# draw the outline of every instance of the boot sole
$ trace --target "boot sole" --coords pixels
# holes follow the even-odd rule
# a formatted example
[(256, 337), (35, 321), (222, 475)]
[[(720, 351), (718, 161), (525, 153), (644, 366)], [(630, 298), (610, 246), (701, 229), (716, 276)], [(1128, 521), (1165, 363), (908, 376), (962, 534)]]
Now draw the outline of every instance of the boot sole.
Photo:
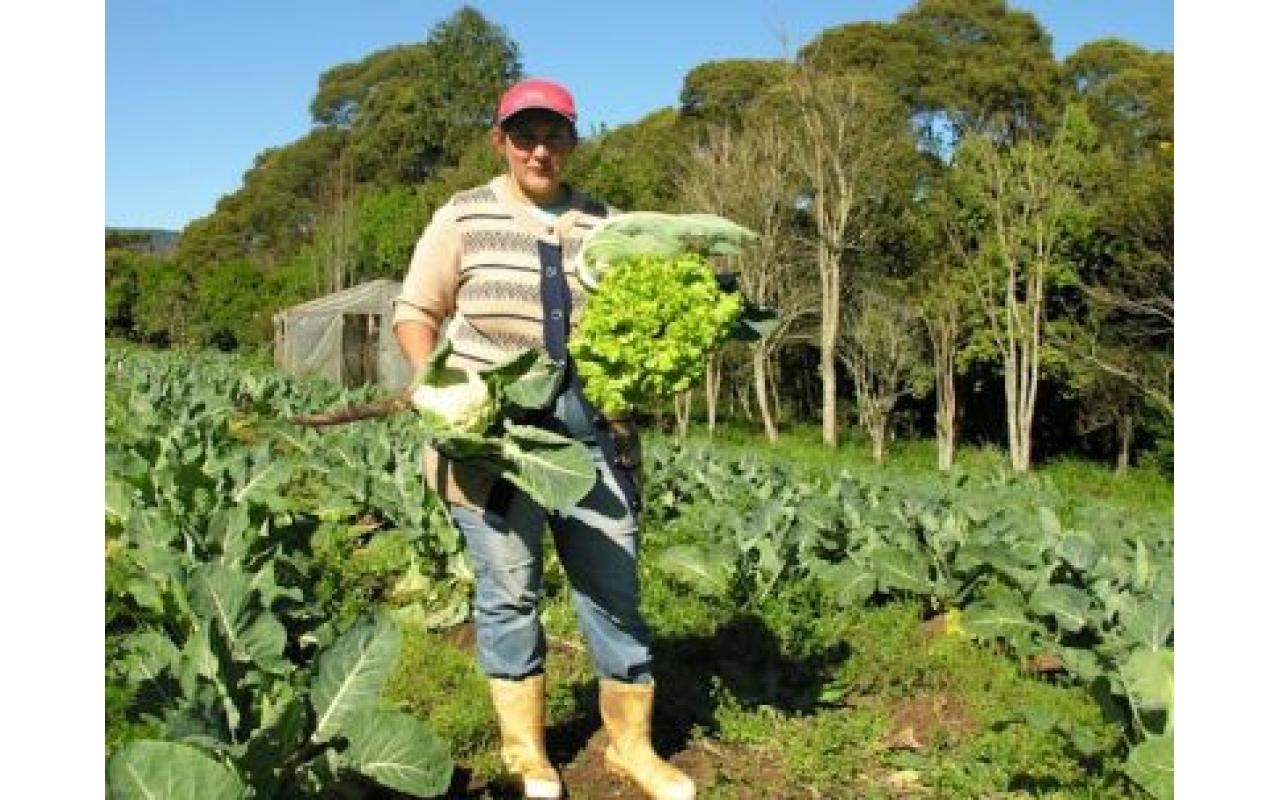
[(655, 800), (693, 800), (696, 796), (696, 789), (691, 783), (686, 790), (677, 790), (678, 794), (673, 794), (665, 796), (659, 796), (647, 789), (644, 784), (633, 776), (631, 772), (624, 767), (610, 749), (605, 750), (605, 767), (608, 774), (632, 784), (641, 790), (646, 796)]

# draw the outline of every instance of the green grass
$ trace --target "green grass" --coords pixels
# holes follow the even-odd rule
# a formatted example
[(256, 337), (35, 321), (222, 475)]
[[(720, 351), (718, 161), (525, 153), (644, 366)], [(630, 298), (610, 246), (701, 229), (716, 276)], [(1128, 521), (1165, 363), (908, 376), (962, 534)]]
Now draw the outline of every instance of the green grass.
[[(691, 749), (724, 754), (699, 796), (718, 798), (763, 797), (751, 767), (765, 758), (778, 796), (982, 798), (1017, 797), (1114, 798), (1139, 796), (1118, 772), (1124, 731), (1083, 687), (1032, 675), (1007, 654), (957, 634), (924, 634), (920, 605), (906, 601), (842, 612), (805, 587), (783, 587), (744, 610), (722, 599), (700, 597), (663, 575), (642, 554), (643, 611), (654, 633), (655, 675), (660, 686), (654, 738), (665, 753)], [(449, 741), (457, 759), (481, 779), (497, 779), (496, 732), (485, 687), (473, 658), (436, 635), (410, 632), (388, 697), (419, 714)], [(577, 629), (565, 579), (548, 540), (543, 620), (553, 648), (548, 662), (550, 725), (596, 726), (594, 680), (585, 645)], [(889, 478), (934, 475), (933, 442), (895, 442), (884, 465), (873, 465), (862, 439), (846, 440), (834, 451), (823, 446), (816, 428), (789, 431), (774, 448), (764, 448), (756, 433), (731, 425), (715, 436), (717, 448), (771, 454), (816, 472), (879, 470)], [(1046, 483), (1073, 503), (1109, 505), (1141, 513), (1172, 515), (1172, 482), (1152, 470), (1136, 470), (1119, 479), (1105, 465), (1062, 459), (1016, 479)], [(1008, 474), (1003, 453), (994, 449), (962, 448), (956, 467), (982, 474)], [(904, 723), (933, 703), (943, 710), (910, 747), (902, 741)], [(641, 553), (655, 553), (678, 535), (675, 530), (645, 529)], [(565, 757), (590, 758), (591, 753), (572, 751)], [(700, 429), (689, 438), (706, 442)]]
[[(758, 426), (738, 421), (718, 422), (714, 436), (708, 437), (705, 425), (691, 424), (688, 438), (690, 442), (712, 443), (731, 452), (749, 452), (772, 456), (804, 467), (816, 474), (830, 475), (842, 469), (865, 473), (875, 472), (889, 476), (929, 474), (937, 471), (936, 443), (931, 439), (897, 440), (888, 444), (884, 462), (877, 465), (872, 458), (869, 440), (861, 430), (842, 430), (836, 448), (827, 447), (822, 441), (820, 425), (793, 425), (784, 430), (776, 444), (769, 444)], [(1151, 513), (1172, 513), (1174, 499), (1174, 482), (1154, 467), (1135, 467), (1119, 477), (1110, 464), (1076, 458), (1060, 458), (1034, 466), (1028, 480), (1042, 481), (1068, 497), (1093, 500)], [(1005, 452), (996, 446), (959, 446), (956, 451), (954, 468), (985, 474), (993, 473), (1012, 474)]]
[[(957, 635), (924, 635), (917, 603), (897, 603), (840, 614), (813, 605), (813, 597), (783, 591), (747, 614), (689, 594), (646, 569), (645, 611), (655, 634), (655, 672), (660, 688), (654, 739), (669, 753), (704, 741), (712, 749), (765, 753), (781, 767), (774, 780), (790, 794), (831, 797), (900, 797), (904, 780), (919, 796), (945, 798), (1027, 797), (1098, 798), (1132, 797), (1125, 785), (1076, 752), (1067, 738), (1023, 718), (1057, 718), (1080, 735), (1113, 746), (1122, 736), (1084, 689), (1031, 677), (1006, 655)], [(502, 772), (496, 756), (496, 729), (485, 685), (471, 653), (458, 648), (441, 635), (407, 630), (401, 661), (386, 693), (389, 700), (421, 717), (449, 742), (456, 758), (480, 780), (498, 780)], [(544, 614), (554, 643), (548, 662), (549, 725), (595, 724), (594, 679), (564, 591), (552, 589)], [(945, 699), (950, 717), (915, 750), (895, 746), (890, 738), (901, 732), (896, 715), (932, 700)], [(759, 787), (738, 763), (717, 771), (711, 785), (699, 786), (706, 797), (759, 797)], [(575, 752), (576, 759), (595, 757), (590, 752)]]

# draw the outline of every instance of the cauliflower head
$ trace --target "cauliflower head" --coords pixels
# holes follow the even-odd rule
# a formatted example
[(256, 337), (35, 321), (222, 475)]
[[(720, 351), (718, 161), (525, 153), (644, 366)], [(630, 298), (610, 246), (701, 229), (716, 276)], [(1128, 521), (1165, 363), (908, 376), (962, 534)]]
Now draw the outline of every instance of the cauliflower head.
[(413, 391), (411, 398), (414, 405), (423, 416), (440, 425), (457, 433), (483, 435), (493, 423), (497, 410), (484, 379), (477, 372), (450, 369), (442, 372), (434, 383), (421, 385)]

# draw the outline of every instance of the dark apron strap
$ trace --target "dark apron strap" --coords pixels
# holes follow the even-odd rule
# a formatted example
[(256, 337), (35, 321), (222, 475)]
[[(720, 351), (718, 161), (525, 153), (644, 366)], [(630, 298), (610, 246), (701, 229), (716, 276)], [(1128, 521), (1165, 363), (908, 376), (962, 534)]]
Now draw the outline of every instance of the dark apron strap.
[(631, 474), (620, 461), (617, 444), (614, 440), (605, 417), (586, 399), (580, 379), (567, 349), (569, 320), (572, 309), (572, 298), (563, 270), (561, 246), (539, 241), (538, 248), (541, 267), (541, 296), (543, 308), (544, 338), (548, 354), (560, 371), (561, 383), (556, 393), (569, 392), (579, 401), (598, 431), (597, 442), (603, 452), (608, 468), (624, 494), (630, 511), (638, 515), (641, 508), (640, 492)]

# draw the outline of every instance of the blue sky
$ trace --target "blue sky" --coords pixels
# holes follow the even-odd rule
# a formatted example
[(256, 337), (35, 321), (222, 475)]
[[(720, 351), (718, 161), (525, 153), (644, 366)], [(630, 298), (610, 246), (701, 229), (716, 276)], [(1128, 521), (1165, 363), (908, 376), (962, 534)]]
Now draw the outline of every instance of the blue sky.
[[(402, 0), (224, 0), (215, 3), (178, 0), (106, 0), (106, 223), (111, 226), (181, 228), (190, 220), (210, 213), (219, 197), (236, 189), (259, 151), (295, 140), (310, 127), (308, 106), (323, 70), (392, 45), (421, 41), (430, 28), (460, 7), (461, 3)], [(477, 0), (470, 4), (508, 31), (520, 47), (526, 74), (556, 77), (575, 92), (585, 129), (634, 121), (652, 110), (676, 103), (684, 74), (704, 61), (734, 57), (779, 57), (782, 31), (793, 50), (827, 27), (857, 20), (889, 20), (912, 4), (906, 0), (795, 1), (765, 0), (652, 1), (640, 3)], [(1033, 12), (1053, 35), (1056, 55), (1062, 59), (1082, 43), (1107, 36), (1125, 38), (1150, 49), (1173, 50), (1173, 0), (1013, 0), (1012, 6)]]

